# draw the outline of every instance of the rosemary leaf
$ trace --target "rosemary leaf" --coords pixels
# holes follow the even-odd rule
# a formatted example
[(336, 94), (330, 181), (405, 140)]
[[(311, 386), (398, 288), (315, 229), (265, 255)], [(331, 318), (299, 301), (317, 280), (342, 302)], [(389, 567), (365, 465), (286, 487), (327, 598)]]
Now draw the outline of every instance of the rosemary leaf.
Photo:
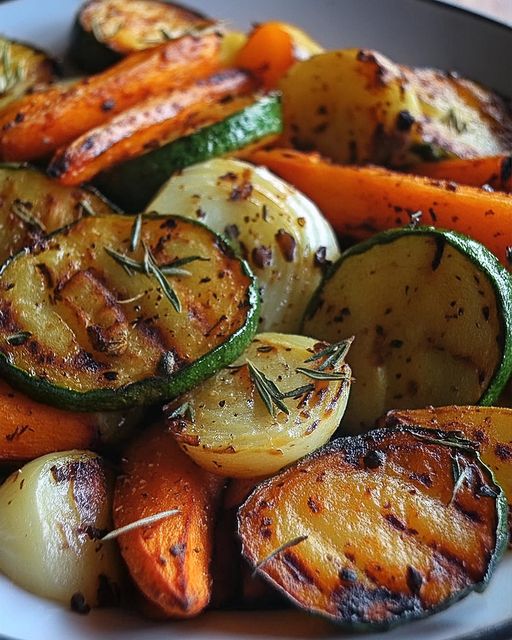
[(447, 435), (446, 439), (427, 436), (412, 429), (411, 431), (415, 437), (427, 443), (459, 449), (468, 453), (476, 454), (477, 450), (474, 443), (472, 441), (461, 438), (453, 434)]
[(170, 421), (179, 418), (183, 418), (191, 422), (195, 422), (195, 415), (194, 410), (192, 406), (189, 402), (185, 402), (172, 411), (167, 417)]
[(280, 397), (283, 399), (288, 398), (297, 398), (309, 392), (314, 391), (315, 385), (310, 383), (289, 391), (280, 393)]
[(150, 274), (154, 276), (163, 292), (175, 310), (179, 313), (181, 312), (181, 303), (177, 295), (165, 276), (160, 269), (149, 248), (145, 245), (145, 257), (144, 262), (147, 266)]
[(102, 542), (114, 539), (127, 532), (142, 527), (151, 525), (162, 520), (180, 513), (179, 509), (170, 509), (172, 510), (163, 511), (140, 519), (119, 528), (111, 531), (100, 539)]
[(144, 271), (140, 263), (120, 253), (109, 247), (105, 247), (105, 252), (124, 268), (128, 275), (132, 276), (134, 271), (143, 273)]
[(14, 346), (20, 346), (26, 342), (33, 334), (29, 331), (20, 331), (10, 335), (6, 337), (6, 341), (9, 345)]
[(301, 373), (313, 379), (320, 380), (350, 380), (351, 377), (344, 372), (329, 372), (323, 371), (319, 369), (311, 369), (303, 367), (297, 367), (295, 370), (299, 373)]
[(285, 550), (294, 546), (295, 546), (308, 539), (308, 535), (300, 535), (284, 543), (274, 550), (267, 556), (258, 562), (255, 566), (253, 572), (253, 576), (260, 570), (263, 565), (267, 563), (272, 559)]
[(259, 370), (251, 361), (247, 360), (247, 366), (249, 371), (250, 377), (267, 409), (272, 417), (276, 417), (276, 408), (289, 416), (289, 411), (288, 409), (282, 400), (282, 395), (277, 386), (273, 381), (266, 377), (264, 373)]
[(94, 217), (97, 215), (92, 206), (87, 200), (82, 200), (78, 203), (83, 210), (85, 215), (87, 216)]
[(136, 251), (140, 243), (141, 232), (142, 224), (142, 214), (138, 214), (136, 217), (132, 226), (130, 240), (130, 246), (129, 248), (131, 252)]
[[(459, 465), (459, 474), (454, 484), (451, 497), (448, 503), (448, 507), (453, 503), (467, 476), (467, 467), (464, 467), (464, 469), (460, 470), (460, 466), (457, 460), (457, 465)], [(453, 458), (456, 459), (456, 456)]]
[(34, 227), (38, 229), (42, 232), (46, 233), (46, 229), (45, 225), (32, 214), (28, 205), (24, 202), (16, 198), (11, 205), (11, 212), (26, 224), (30, 226)]
[(304, 361), (306, 363), (315, 361), (324, 357), (326, 357), (325, 361), (317, 368), (317, 371), (322, 371), (328, 368), (334, 368), (340, 362), (344, 360), (354, 340), (354, 335), (337, 343), (334, 343), (314, 354), (309, 358)]

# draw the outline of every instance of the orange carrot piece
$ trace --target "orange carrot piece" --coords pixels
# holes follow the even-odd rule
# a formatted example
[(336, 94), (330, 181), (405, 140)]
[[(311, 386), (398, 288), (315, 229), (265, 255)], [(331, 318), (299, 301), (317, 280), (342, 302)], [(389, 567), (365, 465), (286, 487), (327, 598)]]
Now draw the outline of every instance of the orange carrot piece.
[(454, 183), (400, 173), (373, 166), (361, 167), (332, 164), (318, 155), (281, 149), (255, 151), (250, 157), (252, 162), (263, 165), (293, 185), (313, 200), (339, 234), (358, 240), (366, 238), (380, 231), (410, 223), (412, 212), (422, 211), (421, 223), (457, 231), (472, 237), (486, 246), (506, 265), (511, 266), (508, 258), (509, 248), (512, 243), (512, 195), (496, 192), (488, 192), (472, 187), (454, 185)]
[(214, 109), (220, 101), (249, 93), (256, 88), (255, 83), (246, 72), (238, 70), (228, 70), (197, 81), (193, 85), (154, 97), (140, 103), (116, 116), (106, 123), (87, 132), (75, 140), (68, 146), (59, 150), (48, 168), (48, 173), (66, 185), (77, 185), (89, 180), (99, 173), (118, 163), (140, 155), (149, 148), (182, 136), (212, 119)]
[(478, 187), (488, 185), (497, 191), (512, 192), (512, 155), (501, 155), (471, 159), (449, 159), (436, 162), (427, 162), (414, 165), (409, 168), (409, 173), (433, 178), (453, 181), (464, 185)]
[(189, 36), (167, 42), (159, 46), (132, 54), (102, 73), (86, 78), (68, 88), (56, 87), (21, 98), (0, 113), (0, 159), (12, 161), (29, 160), (47, 156), (58, 148), (67, 144), (90, 129), (104, 123), (116, 114), (151, 96), (183, 86), (194, 80), (212, 74), (221, 64), (221, 37), (214, 33), (208, 33), (200, 38)]
[(154, 617), (188, 618), (198, 614), (209, 602), (211, 595), (210, 561), (212, 553), (215, 512), (225, 481), (201, 469), (182, 451), (166, 428), (159, 424), (146, 431), (128, 446), (124, 453), (122, 474), (116, 484), (113, 513), (114, 525), (119, 528), (156, 514), (175, 509), (179, 512), (156, 521), (152, 524), (135, 528), (119, 536), (120, 549), (134, 582), (147, 601), (145, 611)]
[(267, 22), (255, 28), (248, 40), (235, 59), (235, 65), (252, 72), (263, 84), (265, 89), (274, 89), (278, 84), (280, 79), (295, 61), (293, 40), (291, 36), (279, 22)]
[(98, 423), (93, 414), (61, 410), (35, 401), (15, 389), (0, 379), (0, 464), (24, 462), (52, 452), (74, 449), (86, 449), (94, 447), (99, 439)]

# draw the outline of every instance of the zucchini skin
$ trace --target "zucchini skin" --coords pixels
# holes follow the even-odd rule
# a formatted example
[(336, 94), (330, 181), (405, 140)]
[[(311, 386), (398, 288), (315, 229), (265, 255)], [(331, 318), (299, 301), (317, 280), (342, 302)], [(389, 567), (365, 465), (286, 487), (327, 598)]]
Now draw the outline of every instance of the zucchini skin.
[(338, 260), (328, 268), (322, 282), (310, 301), (302, 320), (302, 330), (307, 319), (313, 316), (322, 292), (323, 286), (335, 273), (342, 262), (349, 257), (364, 253), (376, 244), (390, 244), (400, 238), (408, 236), (423, 236), (441, 239), (456, 249), (464, 255), (476, 266), (485, 273), (492, 285), (503, 320), (503, 333), (502, 358), (487, 388), (478, 401), (478, 405), (489, 406), (495, 402), (512, 374), (512, 277), (496, 256), (480, 243), (467, 236), (454, 231), (427, 226), (405, 227), (387, 230), (376, 235), (347, 249)]
[[(305, 608), (277, 582), (264, 572), (261, 576), (294, 604), (308, 613), (327, 618), (341, 629), (358, 632), (370, 632), (387, 631), (407, 623), (427, 618), (448, 608), (474, 591), (480, 593), (485, 590), (497, 566), (507, 550), (509, 533), (508, 524), (508, 503), (502, 488), (495, 480), (492, 470), (482, 461), (478, 452), (474, 450), (473, 455), (479, 467), (491, 480), (496, 497), (496, 509), (497, 519), (495, 531), (495, 546), (487, 565), (485, 574), (481, 580), (459, 591), (436, 606), (420, 612), (402, 613), (398, 618), (385, 622), (342, 621), (318, 610)], [(237, 515), (237, 526), (240, 531), (244, 516), (243, 511), (254, 499), (262, 494), (260, 490), (285, 481), (280, 479), (288, 474), (294, 466), (302, 466), (309, 462), (313, 463), (324, 456), (346, 450), (349, 456), (362, 456), (365, 450), (365, 440), (372, 439), (372, 446), (378, 447), (379, 443), (389, 438), (390, 430), (386, 427), (372, 430), (363, 435), (337, 438), (295, 463), (259, 483), (239, 507)], [(428, 439), (433, 437), (447, 440), (454, 435), (438, 430), (434, 430), (417, 427), (400, 426), (393, 429), (393, 431)], [(242, 551), (243, 555), (250, 561), (246, 554)], [(452, 445), (455, 452), (457, 445)]]
[[(247, 311), (244, 324), (230, 335), (228, 339), (185, 367), (179, 370), (176, 376), (154, 376), (114, 389), (102, 389), (83, 392), (79, 392), (53, 384), (40, 377), (33, 376), (23, 369), (14, 366), (10, 363), (8, 355), (0, 352), (0, 372), (13, 386), (36, 400), (62, 408), (78, 411), (106, 411), (121, 410), (138, 406), (154, 405), (175, 398), (233, 362), (242, 354), (257, 332), (259, 322), (260, 298), (256, 280), (246, 261), (238, 257), (242, 267), (242, 273), (250, 279), (244, 302)], [(208, 229), (215, 237), (216, 246), (227, 256), (234, 257), (233, 249), (223, 237)], [(0, 277), (12, 261), (30, 252), (30, 248), (25, 248), (7, 260), (0, 268)], [(49, 234), (48, 238), (68, 233), (79, 221)], [(171, 216), (175, 218), (205, 228), (201, 222), (180, 216)], [(161, 216), (149, 216), (144, 217), (163, 219)]]
[(126, 211), (135, 212), (144, 209), (158, 189), (168, 180), (172, 173), (194, 164), (238, 150), (269, 135), (278, 134), (282, 132), (282, 114), (280, 97), (276, 94), (271, 94), (260, 99), (253, 104), (221, 121), (205, 127), (190, 135), (179, 139), (115, 167), (99, 176), (94, 182), (100, 191)]

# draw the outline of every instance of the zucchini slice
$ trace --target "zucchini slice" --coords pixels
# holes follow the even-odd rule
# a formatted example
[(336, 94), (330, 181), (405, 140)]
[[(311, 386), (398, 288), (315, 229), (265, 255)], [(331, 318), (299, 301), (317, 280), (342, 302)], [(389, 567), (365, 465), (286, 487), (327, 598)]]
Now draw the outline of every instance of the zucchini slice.
[(28, 45), (0, 37), (0, 110), (29, 91), (40, 85), (51, 83), (55, 79), (57, 68), (56, 63), (43, 52)]
[(448, 606), (473, 590), (483, 591), (507, 545), (506, 504), (501, 490), (470, 444), (444, 432), (403, 428), (375, 430), (363, 436), (338, 439), (258, 486), (239, 510), (239, 528), (243, 554), (259, 573), (280, 589), (294, 604), (351, 628), (385, 628), (426, 616)]
[(4, 265), (0, 275), (0, 369), (10, 381), (35, 398), (67, 408), (91, 411), (115, 409), (166, 401), (185, 391), (238, 357), (255, 334), (258, 317), (258, 297), (255, 282), (246, 264), (236, 258), (222, 239), (200, 223), (179, 217), (131, 217), (114, 215), (100, 218), (88, 217), (41, 241), (39, 246), (19, 253)]
[(168, 424), (183, 450), (191, 456), (197, 464), (218, 475), (247, 478), (267, 476), (325, 444), (337, 428), (345, 409), (351, 385), (351, 371), (342, 359), (333, 367), (321, 368), (326, 359), (325, 350), (330, 346), (302, 336), (273, 333), (262, 333), (257, 335), (240, 360), (193, 389), (166, 408), (169, 415)]
[(192, 31), (203, 29), (214, 24), (212, 20), (197, 12), (173, 3), (155, 0), (91, 0), (82, 6), (76, 18), (71, 45), (71, 54), (77, 64), (86, 72), (93, 73), (101, 71), (130, 53), (156, 46), (167, 40), (178, 38)]
[(324, 267), (340, 257), (336, 237), (330, 225), (311, 201), (294, 188), (262, 167), (255, 167), (245, 162), (229, 158), (217, 158), (192, 166), (173, 176), (162, 188), (146, 209), (163, 214), (174, 212), (196, 219), (199, 215), (202, 222), (217, 232), (225, 234), (234, 247), (248, 262), (258, 279), (262, 301), (259, 330), (298, 333), (306, 305), (321, 281)]
[(377, 418), (390, 409), (456, 404), (492, 404), (509, 378), (512, 368), (512, 279), (494, 255), (476, 241), (457, 233), (425, 227), (396, 229), (379, 234), (345, 252), (314, 296), (306, 313), (302, 329), (305, 334), (333, 342), (356, 335), (348, 360), (356, 380), (342, 427), (353, 432), (370, 427)]
[(65, 187), (50, 179), (37, 169), (21, 164), (0, 164), (0, 262), (4, 262), (7, 258), (16, 253), (24, 247), (39, 242), (43, 235), (56, 230), (75, 221), (83, 215), (109, 215), (117, 211), (102, 197), (93, 190)]
[(241, 109), (238, 101), (223, 106), (214, 122), (189, 135), (170, 142), (158, 148), (115, 167), (111, 170), (100, 175), (95, 182), (99, 189), (120, 206), (130, 212), (137, 212), (145, 208), (151, 198), (173, 173), (186, 167), (216, 157), (232, 153), (257, 142), (265, 141), (281, 132), (282, 124), (281, 103), (278, 95), (272, 94), (255, 99), (253, 97), (248, 105), (245, 101)]

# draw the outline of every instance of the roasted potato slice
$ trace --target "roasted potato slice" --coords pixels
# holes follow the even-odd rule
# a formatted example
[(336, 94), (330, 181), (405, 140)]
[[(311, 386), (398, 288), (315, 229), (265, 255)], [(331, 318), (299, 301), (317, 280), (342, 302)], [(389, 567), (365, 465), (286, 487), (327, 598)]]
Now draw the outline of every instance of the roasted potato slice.
[(483, 462), (488, 465), (493, 472), (496, 480), (504, 490), (509, 504), (509, 521), (510, 539), (512, 545), (512, 409), (501, 407), (459, 406), (447, 406), (443, 407), (428, 407), (424, 409), (398, 409), (389, 411), (379, 424), (384, 427), (411, 426), (448, 431), (458, 431), (477, 444)]
[(470, 444), (444, 432), (402, 428), (376, 430), (363, 436), (338, 439), (258, 486), (239, 510), (239, 530), (244, 555), (252, 565), (300, 607), (351, 627), (385, 628), (409, 620), (426, 616), (471, 592), (484, 588), (505, 548), (507, 539), (506, 502), (489, 469), (482, 464)]
[(512, 115), (506, 102), (491, 91), (458, 76), (430, 69), (414, 69), (396, 64), (375, 50), (345, 49), (321, 54), (293, 66), (281, 82), (285, 126), (284, 139), (294, 147), (304, 150), (316, 150), (338, 162), (363, 164), (369, 162), (396, 166), (443, 157), (475, 157), (509, 152), (512, 146)]
[[(122, 475), (117, 480), (114, 499), (114, 524), (118, 529), (121, 552), (136, 585), (146, 600), (145, 612), (156, 618), (186, 618), (196, 615), (208, 604), (211, 594), (210, 564), (212, 551), (215, 511), (225, 481), (210, 474), (196, 466), (190, 458), (183, 453), (163, 425), (157, 424), (131, 443), (123, 455)], [(134, 522), (142, 525), (123, 533), (119, 531), (121, 527), (133, 526)]]
[(83, 613), (91, 607), (118, 604), (123, 574), (116, 546), (100, 540), (111, 528), (113, 476), (97, 453), (76, 450), (55, 454), (50, 454), (34, 460), (12, 474), (0, 488), (0, 571), (22, 587), (40, 596), (60, 601)]

